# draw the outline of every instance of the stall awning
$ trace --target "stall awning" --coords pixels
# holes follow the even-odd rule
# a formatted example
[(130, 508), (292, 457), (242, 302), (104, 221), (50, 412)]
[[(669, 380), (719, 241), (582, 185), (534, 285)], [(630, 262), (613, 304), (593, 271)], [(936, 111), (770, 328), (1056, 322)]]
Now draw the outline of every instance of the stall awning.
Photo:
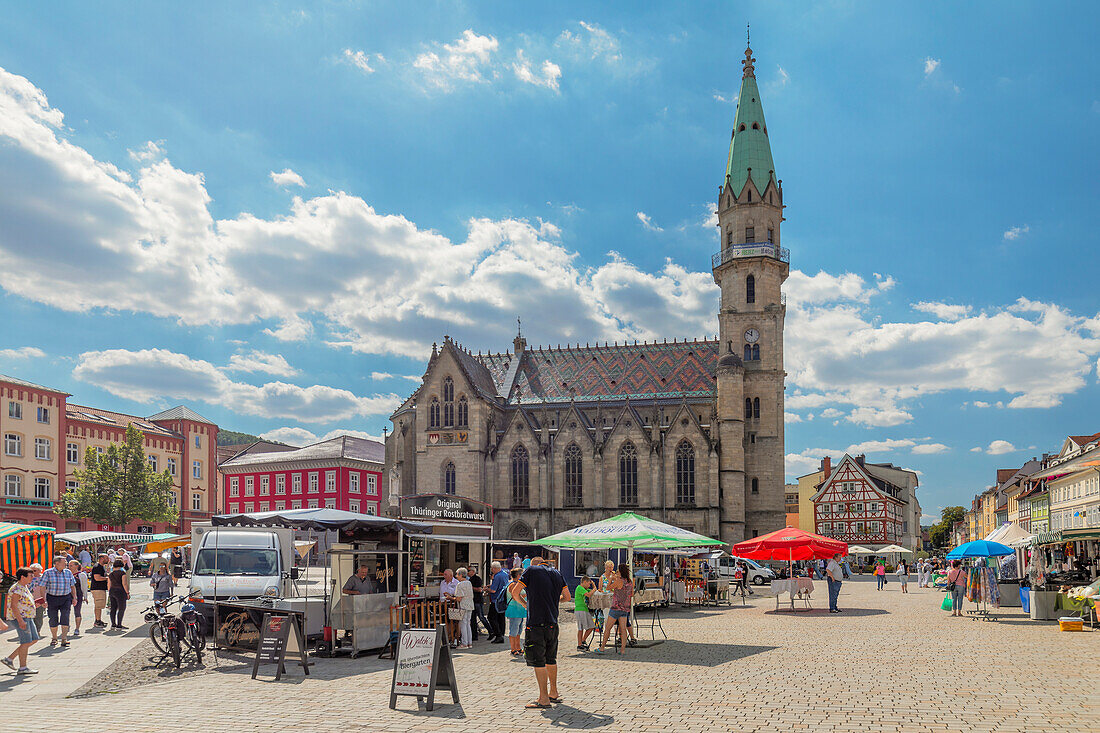
[(0, 575), (5, 574), (14, 575), (18, 568), (37, 562), (45, 566), (49, 564), (53, 553), (54, 529), (45, 527), (5, 522), (0, 522)]
[(158, 538), (165, 538), (175, 536), (170, 533), (161, 535), (139, 534), (102, 531), (85, 531), (83, 532), (68, 532), (55, 535), (55, 540), (75, 546), (95, 545), (105, 543), (120, 543), (124, 544), (145, 543)]
[(145, 553), (159, 553), (171, 548), (184, 546), (191, 542), (190, 536), (186, 535), (176, 535), (168, 533), (162, 535), (154, 535), (152, 540), (145, 545)]
[(214, 526), (257, 526), (282, 527), (323, 531), (336, 530), (348, 532), (364, 531), (385, 532), (403, 530), (407, 533), (432, 534), (432, 525), (413, 521), (375, 516), (328, 508), (306, 508), (293, 510), (214, 515), (211, 521)]
[(1062, 540), (1068, 542), (1074, 541), (1095, 540), (1100, 540), (1100, 528), (1079, 528), (1081, 529), (1062, 530)]

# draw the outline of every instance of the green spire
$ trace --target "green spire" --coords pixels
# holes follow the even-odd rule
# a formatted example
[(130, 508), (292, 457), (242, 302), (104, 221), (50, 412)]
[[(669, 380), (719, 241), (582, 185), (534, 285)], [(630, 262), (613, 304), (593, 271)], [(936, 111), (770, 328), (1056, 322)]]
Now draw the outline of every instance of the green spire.
[(733, 135), (727, 163), (726, 176), (735, 195), (739, 197), (750, 175), (759, 193), (763, 192), (774, 173), (774, 166), (759, 92), (754, 73), (754, 61), (751, 48), (747, 48), (742, 82), (738, 102)]

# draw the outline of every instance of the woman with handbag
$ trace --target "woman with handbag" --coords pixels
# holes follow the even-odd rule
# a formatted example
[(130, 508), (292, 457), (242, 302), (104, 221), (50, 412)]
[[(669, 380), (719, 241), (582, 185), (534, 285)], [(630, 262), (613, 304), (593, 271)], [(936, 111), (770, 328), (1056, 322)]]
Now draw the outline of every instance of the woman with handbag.
[(454, 594), (454, 598), (458, 603), (458, 607), (449, 609), (452, 619), (457, 620), (459, 625), (460, 649), (472, 649), (472, 638), (471, 619), (474, 608), (473, 591), (472, 584), (468, 578), (468, 570), (464, 567), (459, 567), (455, 574), (458, 581)]
[(948, 573), (946, 590), (952, 599), (952, 616), (963, 616), (962, 612), (967, 580), (965, 571), (960, 560), (954, 560), (952, 563), (952, 570)]
[(884, 561), (877, 560), (874, 569), (874, 573), (877, 583), (877, 590), (882, 590), (886, 582), (886, 571)]

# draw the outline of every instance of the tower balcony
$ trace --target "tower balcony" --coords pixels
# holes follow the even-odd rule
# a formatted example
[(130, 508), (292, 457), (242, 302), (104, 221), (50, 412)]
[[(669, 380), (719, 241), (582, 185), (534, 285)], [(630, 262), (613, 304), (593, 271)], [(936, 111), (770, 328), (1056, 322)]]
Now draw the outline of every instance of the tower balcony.
[(748, 242), (729, 246), (712, 256), (712, 270), (735, 259), (759, 257), (768, 257), (789, 264), (789, 250), (778, 246), (770, 242)]

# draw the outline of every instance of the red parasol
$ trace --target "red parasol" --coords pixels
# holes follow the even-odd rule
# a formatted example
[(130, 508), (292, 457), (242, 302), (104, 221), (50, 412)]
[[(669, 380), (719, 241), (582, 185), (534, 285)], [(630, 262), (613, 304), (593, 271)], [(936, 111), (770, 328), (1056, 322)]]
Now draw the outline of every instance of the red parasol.
[(798, 560), (822, 559), (831, 557), (835, 554), (847, 555), (848, 543), (831, 539), (795, 528), (785, 528), (735, 544), (731, 547), (731, 555), (758, 560), (778, 560), (792, 562)]

